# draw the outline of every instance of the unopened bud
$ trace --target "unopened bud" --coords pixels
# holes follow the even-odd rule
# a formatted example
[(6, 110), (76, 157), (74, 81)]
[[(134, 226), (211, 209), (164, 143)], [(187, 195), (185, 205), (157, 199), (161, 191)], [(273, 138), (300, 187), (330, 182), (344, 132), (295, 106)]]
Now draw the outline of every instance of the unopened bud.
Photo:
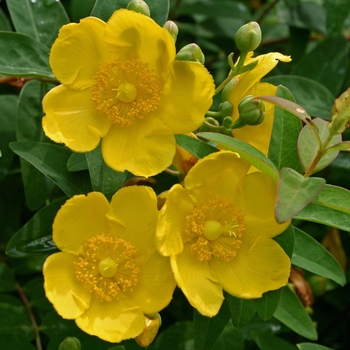
[(226, 85), (222, 91), (221, 94), (221, 102), (228, 101), (232, 92), (232, 90), (234, 86), (239, 80), (238, 78), (232, 78)]
[(129, 10), (132, 10), (136, 12), (140, 13), (149, 17), (150, 17), (150, 11), (148, 6), (145, 1), (141, 0), (131, 0), (127, 6), (128, 11)]
[(59, 348), (59, 350), (80, 350), (81, 348), (81, 344), (78, 338), (72, 337), (67, 337), (60, 343)]
[(228, 101), (224, 101), (224, 102), (220, 104), (219, 109), (221, 112), (221, 117), (224, 118), (228, 116), (231, 116), (233, 111), (233, 107), (231, 103)]
[(260, 27), (258, 23), (253, 21), (242, 26), (237, 32), (235, 36), (235, 42), (238, 49), (242, 52), (246, 52), (253, 51), (260, 45), (262, 36)]
[(142, 333), (135, 338), (136, 343), (140, 346), (143, 347), (148, 347), (153, 341), (157, 335), (159, 329), (161, 325), (161, 318), (159, 313), (154, 314), (145, 316), (145, 327)]
[(311, 288), (315, 296), (320, 296), (324, 294), (327, 290), (328, 288), (329, 280), (323, 276), (313, 275), (307, 279)]
[(174, 22), (169, 20), (169, 21), (166, 22), (163, 27), (170, 33), (176, 43), (177, 36), (179, 31), (178, 28), (178, 27)]
[(178, 52), (176, 56), (176, 60), (180, 60), (189, 61), (199, 62), (202, 64), (206, 63), (205, 62), (205, 57), (202, 51), (198, 45), (194, 43), (185, 46)]

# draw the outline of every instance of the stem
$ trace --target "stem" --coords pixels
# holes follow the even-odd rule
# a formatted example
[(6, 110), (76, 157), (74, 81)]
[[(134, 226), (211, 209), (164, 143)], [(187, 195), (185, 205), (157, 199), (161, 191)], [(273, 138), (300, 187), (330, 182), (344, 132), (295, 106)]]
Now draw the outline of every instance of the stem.
[(227, 77), (215, 90), (214, 95), (218, 94), (226, 85), (234, 76), (234, 73), (233, 75), (231, 70), (229, 74)]
[(209, 117), (218, 118), (222, 116), (222, 113), (219, 111), (207, 111), (205, 115)]
[(310, 176), (317, 165), (321, 159), (323, 155), (323, 154), (322, 150), (321, 152), (319, 151), (309, 167), (305, 173), (304, 176), (306, 178)]
[(39, 330), (36, 320), (29, 302), (21, 286), (16, 282), (16, 288), (19, 295), (27, 310), (30, 320), (32, 324), (35, 335), (35, 338), (37, 350), (43, 350), (40, 337)]
[(279, 0), (276, 0), (270, 4), (260, 16), (256, 21), (256, 22), (261, 23), (262, 21), (272, 9), (277, 4)]

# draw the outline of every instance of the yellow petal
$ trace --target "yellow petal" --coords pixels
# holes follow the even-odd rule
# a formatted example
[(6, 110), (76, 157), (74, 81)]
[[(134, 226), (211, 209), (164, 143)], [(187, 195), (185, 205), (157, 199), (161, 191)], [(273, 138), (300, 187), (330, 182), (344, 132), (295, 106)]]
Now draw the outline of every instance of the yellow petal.
[(208, 110), (212, 104), (212, 99), (215, 87), (212, 77), (203, 65), (195, 62), (179, 61), (174, 61), (171, 67), (171, 75), (168, 76), (166, 85), (164, 86), (161, 97), (161, 103), (158, 109), (159, 114), (163, 119), (165, 123), (175, 134), (188, 133), (198, 128), (204, 122), (204, 115)]
[(74, 319), (82, 315), (89, 306), (91, 297), (91, 295), (81, 283), (76, 280), (74, 261), (76, 257), (70, 254), (60, 252), (51, 255), (47, 258), (43, 266), (44, 282), (44, 287), (46, 295), (49, 300), (54, 306), (58, 314), (67, 319)]
[[(265, 103), (265, 117), (264, 121), (260, 124), (255, 126), (245, 126), (242, 128), (231, 130), (234, 137), (250, 144), (258, 149), (267, 156), (270, 143), (274, 118), (274, 105), (270, 103)], [(276, 92), (276, 86), (266, 83), (259, 83), (255, 85), (251, 89), (247, 91), (247, 95), (259, 96), (266, 95), (274, 96)], [(238, 107), (234, 108), (233, 118), (234, 120), (238, 119)]]
[(46, 115), (43, 119), (43, 128), (46, 135), (54, 141), (59, 143), (63, 143), (76, 152), (85, 152), (93, 150), (98, 144), (101, 137), (107, 134), (111, 124), (108, 118), (104, 116), (99, 116), (95, 113), (93, 103), (91, 100), (91, 92), (89, 89), (83, 90), (75, 90), (69, 89), (62, 85), (51, 90), (45, 96), (43, 100), (43, 110)]
[(102, 154), (104, 159), (108, 166), (117, 171), (122, 171), (127, 170), (136, 175), (148, 177), (159, 173), (167, 167), (171, 165), (175, 152), (175, 139), (173, 133), (167, 128), (163, 124), (156, 115), (149, 115), (143, 120), (137, 120), (133, 125), (124, 127), (117, 125), (113, 125), (106, 137), (102, 139)]
[(237, 251), (237, 255), (233, 260), (229, 262), (224, 261), (214, 258), (209, 262), (210, 267), (218, 278), (224, 290), (234, 296), (241, 298), (260, 298), (264, 292), (278, 289), (287, 284), (290, 271), (290, 260), (286, 254), (276, 242), (268, 238), (259, 236), (246, 239), (243, 235), (241, 248)]
[(290, 225), (290, 220), (287, 222), (282, 224), (278, 224), (275, 218), (274, 210), (277, 202), (277, 181), (264, 173), (256, 172), (247, 176), (242, 184), (241, 196), (236, 198), (235, 204), (241, 209), (244, 214), (244, 218), (246, 225), (246, 231), (245, 235), (259, 235), (272, 238), (283, 232)]
[(50, 64), (54, 74), (60, 82), (70, 87), (77, 89), (84, 89), (91, 86), (94, 82), (93, 78), (99, 69), (99, 65), (104, 63), (108, 60), (112, 60), (103, 41), (104, 30), (106, 23), (99, 19), (94, 17), (89, 17), (81, 20), (79, 24), (71, 23), (62, 27), (59, 32), (59, 35), (52, 47), (50, 55)]
[(136, 258), (136, 263), (140, 270), (137, 276), (137, 283), (130, 292), (128, 290), (126, 293), (129, 299), (136, 305), (140, 306), (144, 314), (152, 314), (158, 312), (167, 306), (170, 302), (176, 285), (170, 264), (170, 259), (166, 257), (161, 256), (158, 252), (154, 250), (149, 250), (147, 254), (138, 254)]
[(108, 46), (109, 51), (118, 56), (129, 60), (139, 58), (144, 62), (149, 64), (149, 68), (154, 70), (157, 76), (161, 77), (165, 80), (168, 73), (168, 69), (170, 62), (174, 60), (176, 55), (175, 48), (175, 44), (173, 39), (166, 29), (162, 28), (150, 18), (142, 14), (131, 11), (120, 9), (112, 15), (107, 24), (105, 34), (105, 41)]
[(107, 233), (108, 229), (105, 215), (109, 208), (109, 204), (106, 198), (99, 192), (93, 192), (86, 195), (77, 195), (68, 200), (61, 208), (56, 215), (53, 225), (53, 239), (58, 248), (69, 253), (78, 254), (82, 251), (83, 245), (87, 239), (102, 233)]
[(121, 294), (118, 294), (119, 299), (111, 302), (101, 301), (96, 298), (91, 301), (90, 307), (83, 315), (76, 319), (77, 326), (90, 335), (94, 335), (106, 341), (113, 342), (119, 342), (123, 340), (133, 338), (142, 332), (145, 326), (145, 320), (144, 315), (139, 307), (136, 306)]
[(180, 184), (175, 184), (168, 192), (166, 201), (159, 214), (156, 236), (156, 242), (157, 248), (162, 255), (169, 256), (179, 254), (183, 249), (183, 243), (186, 219), (186, 216), (192, 212), (193, 204), (186, 190)]
[(230, 151), (221, 151), (212, 154), (200, 160), (194, 165), (185, 178), (184, 184), (189, 193), (196, 201), (200, 202), (206, 200), (207, 198), (217, 194), (224, 197), (232, 199), (237, 191), (240, 181), (244, 178), (248, 171), (251, 164), (240, 158), (237, 154)]
[(190, 244), (186, 244), (182, 253), (171, 257), (171, 265), (178, 285), (182, 290), (191, 305), (199, 311), (203, 316), (213, 317), (218, 313), (223, 301), (223, 293), (222, 288), (217, 278), (210, 268), (207, 262), (202, 262), (198, 260), (195, 254), (192, 254)]
[(110, 209), (106, 215), (110, 222), (111, 226), (111, 234), (112, 234), (129, 242), (137, 248), (141, 255), (143, 254), (147, 255), (149, 250), (155, 249), (155, 241), (154, 243), (156, 225), (158, 213), (157, 206), (157, 200), (156, 195), (150, 187), (142, 186), (131, 186), (122, 188), (113, 196), (110, 205)]

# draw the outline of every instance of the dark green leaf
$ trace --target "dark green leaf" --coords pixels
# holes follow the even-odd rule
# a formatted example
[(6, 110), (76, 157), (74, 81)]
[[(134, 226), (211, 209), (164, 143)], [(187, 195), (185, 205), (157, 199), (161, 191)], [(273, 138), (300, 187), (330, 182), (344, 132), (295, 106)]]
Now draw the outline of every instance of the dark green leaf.
[[(16, 131), (17, 141), (48, 141), (48, 138), (44, 134), (42, 128), (42, 118), (43, 114), (42, 107), (42, 99), (49, 88), (46, 83), (42, 83), (34, 80), (26, 83), (21, 91), (18, 104), (17, 123)], [(31, 164), (20, 157), (23, 183), (27, 204), (30, 210), (35, 211), (41, 207), (49, 196), (54, 187), (54, 183)]]
[(77, 171), (88, 170), (88, 164), (87, 162), (85, 153), (74, 153), (76, 152), (72, 153), (67, 162), (67, 168), (69, 172), (73, 172)]
[(27, 284), (26, 283), (23, 287), (23, 291), (26, 296), (30, 301), (30, 303), (36, 310), (40, 309), (45, 310), (52, 310), (52, 306), (49, 301), (46, 297), (44, 289), (44, 280), (43, 276), (42, 276), (31, 279)]
[(1, 105), (0, 116), (1, 129), (0, 132), (0, 149), (1, 153), (0, 162), (0, 180), (7, 175), (11, 165), (14, 157), (14, 153), (9, 149), (9, 143), (16, 140), (15, 130), (16, 120), (16, 114), (18, 98), (14, 95), (0, 95), (0, 107)]
[(8, 267), (8, 266), (1, 262), (0, 263), (0, 292), (7, 292), (16, 290), (16, 286), (15, 283), (16, 283), (13, 270)]
[(349, 14), (350, 10), (349, 4), (348, 0), (325, 0), (326, 16), (326, 24), (328, 32), (330, 36), (342, 33), (343, 26), (346, 19)]
[(128, 171), (120, 172), (116, 172), (106, 165), (102, 158), (100, 146), (90, 152), (86, 153), (86, 157), (89, 169), (91, 179), (92, 187), (94, 191), (98, 191), (104, 194), (109, 201), (111, 198), (121, 186), (122, 186), (128, 175)]
[(313, 177), (305, 178), (294, 170), (290, 168), (281, 168), (278, 187), (278, 197), (275, 212), (277, 222), (282, 223), (287, 221), (309, 204), (323, 189), (326, 183), (325, 179)]
[(213, 350), (244, 350), (244, 336), (242, 330), (235, 329), (232, 323), (233, 322), (229, 322), (224, 329), (221, 335), (218, 339), (214, 346)]
[(47, 313), (44, 317), (40, 325), (40, 331), (45, 334), (52, 338), (57, 335), (64, 330), (75, 329), (76, 326), (74, 320), (66, 320), (59, 316), (56, 311), (52, 311), (52, 312)]
[(114, 346), (106, 350), (126, 350), (124, 346), (120, 345), (116, 345), (118, 346)]
[(0, 31), (12, 31), (11, 24), (10, 22), (1, 8), (0, 9)]
[(326, 185), (322, 192), (317, 196), (315, 200), (302, 210), (301, 212), (297, 214), (295, 218), (301, 220), (305, 220), (319, 223), (344, 230), (350, 233), (350, 191), (336, 186)]
[(264, 295), (260, 298), (256, 299), (253, 300), (255, 309), (260, 318), (265, 321), (271, 318), (276, 310), (278, 306), (281, 296), (282, 292), (282, 288), (278, 290), (274, 291), (269, 291), (263, 294)]
[(314, 117), (321, 117), (327, 119), (331, 119), (331, 114), (330, 112), (334, 103), (334, 95), (324, 86), (316, 81), (311, 79), (292, 75), (280, 75), (267, 78), (263, 80), (275, 85), (282, 85), (287, 87), (291, 91), (295, 98), (297, 104), (301, 106), (306, 110), (308, 114)]
[(214, 346), (218, 338), (219, 338), (230, 319), (230, 315), (229, 308), (226, 301), (224, 302), (218, 314), (211, 318), (206, 317), (199, 314), (197, 310), (194, 310), (193, 326), (194, 328), (194, 350), (211, 350)]
[(295, 227), (295, 245), (292, 258), (292, 264), (300, 267), (315, 274), (331, 279), (343, 286), (347, 282), (344, 273), (337, 260), (319, 243), (316, 240), (306, 233)]
[(194, 138), (187, 135), (176, 135), (176, 142), (179, 146), (183, 148), (192, 154), (196, 157), (200, 159), (214, 152), (216, 152), (219, 150), (214, 147), (200, 140)]
[(313, 343), (298, 343), (297, 346), (299, 350), (332, 350), (334, 349)]
[(253, 301), (248, 299), (240, 299), (225, 293), (225, 299), (227, 300), (229, 307), (232, 322), (235, 328), (239, 328), (243, 327), (248, 324), (256, 313)]
[(24, 1), (8, 0), (6, 1), (16, 32), (26, 34), (50, 48), (55, 39), (61, 26), (69, 22), (69, 19), (64, 9), (63, 5), (59, 1), (49, 2), (46, 0)]
[(279, 306), (275, 312), (274, 317), (287, 326), (292, 330), (302, 336), (311, 340), (317, 340), (317, 333), (313, 322), (298, 298), (294, 292), (290, 290), (290, 289), (287, 285), (283, 291)]
[(39, 211), (18, 231), (14, 234), (8, 243), (6, 249), (6, 255), (13, 257), (20, 257), (43, 252), (50, 252), (58, 250), (52, 240), (52, 224), (57, 212), (67, 199), (68, 198), (64, 197), (54, 201), (50, 204)]
[[(276, 106), (275, 111), (273, 127), (268, 156), (278, 169), (279, 170), (284, 167), (288, 167), (293, 169), (300, 173), (303, 171), (300, 165), (297, 150), (297, 140), (302, 127), (301, 121), (294, 115), (282, 108)], [(277, 86), (276, 96), (290, 101), (295, 102), (294, 98), (288, 89), (282, 86)]]
[(85, 172), (73, 173), (67, 171), (66, 164), (72, 152), (64, 147), (46, 143), (24, 142), (15, 142), (10, 144), (10, 148), (17, 154), (32, 164), (50, 179), (70, 197), (76, 194), (85, 194), (91, 191), (89, 178)]
[(288, 342), (271, 334), (265, 332), (253, 331), (252, 336), (259, 348), (259, 349), (264, 350), (294, 350), (298, 349), (295, 346)]
[(340, 67), (345, 67), (347, 63), (349, 48), (347, 41), (343, 35), (340, 35), (336, 37), (330, 37), (318, 45), (310, 52), (306, 55), (295, 65), (290, 74), (293, 75), (311, 79), (317, 81), (329, 89), (330, 92), (337, 96), (340, 92), (346, 73), (346, 69), (340, 69)]
[(205, 132), (203, 133), (198, 133), (197, 135), (213, 142), (225, 149), (227, 149), (237, 153), (244, 159), (251, 163), (252, 165), (262, 172), (272, 177), (277, 179), (278, 175), (277, 171), (273, 163), (260, 151), (254, 147), (242, 141), (229, 136), (216, 133)]
[(293, 225), (289, 225), (287, 229), (285, 231), (273, 238), (280, 245), (287, 255), (288, 255), (291, 259), (294, 248), (294, 229)]
[(0, 32), (0, 52), (3, 52), (0, 56), (0, 74), (24, 77), (42, 77), (50, 79), (54, 78), (50, 68), (48, 59), (49, 55), (49, 49), (45, 46), (29, 36), (22, 34), (10, 32)]
[(38, 350), (23, 336), (12, 334), (1, 334), (0, 339), (0, 347), (1, 349), (12, 350)]

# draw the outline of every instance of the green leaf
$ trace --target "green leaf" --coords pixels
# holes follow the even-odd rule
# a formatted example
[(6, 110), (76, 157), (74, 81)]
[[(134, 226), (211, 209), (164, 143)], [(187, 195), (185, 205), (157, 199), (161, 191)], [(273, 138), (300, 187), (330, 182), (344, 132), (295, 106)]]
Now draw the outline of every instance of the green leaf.
[[(44, 134), (42, 128), (42, 118), (43, 114), (42, 107), (42, 100), (45, 94), (49, 90), (49, 86), (45, 83), (33, 80), (26, 83), (21, 91), (18, 104), (17, 123), (16, 131), (17, 141), (48, 141), (48, 138)], [(27, 205), (30, 210), (35, 211), (42, 207), (52, 191), (55, 184), (31, 164), (20, 157), (22, 177)]]
[(92, 187), (94, 191), (98, 191), (104, 194), (109, 201), (111, 198), (123, 184), (126, 179), (128, 175), (128, 171), (121, 172), (117, 172), (112, 169), (106, 165), (103, 159), (101, 154), (101, 150), (100, 145), (92, 151), (87, 153), (86, 154), (86, 159), (87, 161), (91, 179)]
[(24, 293), (30, 301), (31, 306), (35, 308), (37, 310), (39, 309), (47, 311), (48, 310), (52, 311), (52, 305), (46, 297), (44, 289), (44, 280), (43, 276), (39, 276), (32, 279), (27, 283), (23, 286), (23, 289)]
[(346, 278), (344, 273), (337, 260), (319, 243), (312, 237), (298, 228), (295, 228), (295, 244), (292, 259), (292, 264), (300, 267), (315, 274), (328, 278), (333, 280), (342, 286), (346, 285)]
[(338, 150), (342, 151), (346, 151), (350, 152), (350, 141), (343, 141), (343, 142), (336, 144), (335, 145), (331, 147), (331, 151)]
[(14, 154), (9, 147), (9, 143), (16, 140), (15, 130), (16, 120), (16, 113), (17, 107), (18, 97), (14, 95), (1, 95), (0, 98), (1, 111), (0, 112), (0, 121), (1, 125), (0, 136), (0, 148), (1, 152), (0, 165), (0, 180), (7, 175), (9, 171), (14, 158)]
[(74, 329), (76, 326), (74, 320), (68, 320), (64, 319), (59, 315), (58, 315), (56, 311), (51, 311), (44, 316), (40, 325), (40, 331), (45, 334), (52, 338), (57, 335), (64, 330)]
[[(297, 140), (302, 127), (301, 121), (291, 113), (282, 108), (276, 106), (275, 111), (272, 134), (268, 156), (278, 169), (279, 170), (284, 167), (288, 167), (293, 169), (300, 173), (303, 171), (300, 165), (297, 150)], [(283, 86), (277, 86), (276, 96), (290, 101), (295, 102), (294, 98), (290, 91)]]
[(332, 115), (330, 112), (334, 103), (335, 96), (323, 85), (316, 81), (311, 79), (293, 75), (279, 75), (262, 79), (274, 85), (282, 85), (288, 88), (293, 94), (297, 104), (301, 106), (306, 110), (308, 114), (314, 117), (320, 117), (326, 119), (330, 119)]
[(273, 238), (282, 248), (289, 257), (291, 258), (293, 253), (294, 247), (294, 229), (293, 225), (289, 225), (287, 229), (285, 231)]
[(216, 152), (219, 150), (214, 147), (202, 141), (187, 135), (175, 135), (177, 144), (192, 154), (196, 157), (200, 159), (214, 152)]
[(269, 158), (268, 158), (260, 151), (254, 147), (242, 141), (229, 136), (216, 133), (206, 132), (202, 133), (198, 133), (197, 136), (202, 137), (211, 141), (225, 149), (238, 153), (242, 159), (244, 159), (251, 163), (252, 165), (262, 172), (274, 178), (278, 179), (278, 174), (276, 169), (274, 165)]
[(0, 339), (0, 347), (1, 349), (12, 350), (20, 350), (18, 349), (25, 350), (37, 350), (29, 341), (25, 339), (25, 337), (13, 334), (1, 334)]
[(4, 263), (0, 262), (0, 292), (8, 292), (15, 291), (16, 289), (16, 283), (14, 274), (13, 270), (6, 265)]
[(214, 346), (218, 338), (219, 338), (230, 319), (230, 315), (229, 308), (226, 302), (224, 302), (217, 315), (211, 318), (203, 316), (196, 310), (194, 310), (193, 326), (194, 328), (194, 350), (211, 350)]
[(296, 215), (295, 219), (311, 221), (338, 228), (348, 232), (350, 232), (350, 191), (336, 186), (326, 185), (322, 192), (315, 198), (316, 199)]
[(287, 285), (283, 291), (279, 306), (275, 312), (274, 317), (278, 320), (283, 323), (292, 330), (302, 336), (311, 340), (317, 340), (317, 333), (313, 322), (298, 298), (294, 292), (290, 290), (290, 289)]
[(73, 173), (67, 171), (66, 164), (72, 152), (64, 147), (46, 143), (26, 142), (15, 142), (10, 144), (10, 148), (17, 154), (32, 164), (50, 179), (67, 194), (67, 196), (71, 197), (76, 194), (85, 194), (91, 191), (91, 187), (89, 179), (85, 172)]
[(329, 36), (332, 36), (341, 33), (344, 26), (344, 23), (349, 14), (350, 10), (349, 4), (348, 0), (325, 0), (326, 16), (326, 24)]
[(229, 307), (231, 318), (233, 325), (237, 328), (241, 328), (247, 325), (252, 319), (256, 312), (253, 301), (248, 299), (240, 299), (233, 296), (225, 292), (225, 299), (227, 300)]
[(338, 69), (346, 66), (349, 49), (348, 42), (342, 34), (335, 37), (330, 37), (319, 44), (299, 61), (295, 65), (290, 73), (292, 75), (299, 76), (317, 81), (329, 89), (330, 92), (337, 96), (339, 94), (345, 78), (346, 73), (346, 69)]
[[(98, 17), (104, 21), (107, 21), (116, 10), (122, 8), (126, 8), (130, 0), (97, 0), (93, 9), (91, 15)], [(169, 0), (145, 0), (150, 9), (151, 18), (157, 23), (161, 26), (166, 22), (169, 11), (170, 3), (169, 5)]]
[[(305, 126), (301, 132), (299, 137), (298, 144), (299, 159), (304, 170), (306, 171), (312, 163), (316, 156), (319, 150), (319, 145), (316, 136), (309, 126)], [(328, 127), (329, 122), (319, 118), (315, 118), (317, 119), (313, 119), (313, 123), (317, 126), (318, 130), (318, 134), (322, 144), (326, 141), (330, 134)], [(321, 170), (329, 165), (337, 156), (339, 152), (336, 148), (327, 152), (321, 159), (313, 171), (315, 173)], [(341, 134), (337, 134), (332, 137), (328, 145), (330, 147), (339, 143), (342, 141)]]
[(0, 31), (12, 31), (11, 24), (7, 17), (1, 8), (0, 9)]
[(79, 153), (73, 152), (69, 158), (67, 162), (67, 168), (69, 172), (73, 172), (85, 170), (88, 170), (88, 165), (85, 153)]
[(298, 349), (295, 346), (288, 342), (271, 334), (264, 332), (259, 331), (256, 331), (252, 332), (252, 337), (258, 346), (261, 350), (294, 350)]
[(57, 35), (61, 26), (68, 23), (69, 19), (64, 9), (63, 5), (59, 1), (49, 2), (45, 0), (27, 1), (7, 0), (6, 3), (11, 16), (12, 21), (16, 30), (16, 32), (26, 34), (50, 48)]
[(215, 344), (213, 348), (213, 350), (244, 350), (244, 335), (242, 330), (235, 329), (232, 323), (233, 322), (228, 322), (222, 333)]
[(39, 253), (56, 251), (57, 249), (52, 240), (52, 224), (57, 212), (67, 199), (65, 196), (56, 200), (43, 208), (38, 212), (18, 231), (11, 238), (6, 247), (6, 254), (11, 257), (21, 257)]
[(255, 309), (260, 318), (265, 321), (271, 318), (276, 310), (278, 306), (282, 293), (282, 289), (278, 289), (280, 290), (273, 291), (269, 291), (265, 293), (264, 293), (262, 297), (257, 299), (253, 299)]
[(282, 223), (290, 219), (310, 203), (323, 189), (326, 183), (325, 179), (313, 177), (305, 178), (294, 170), (290, 168), (281, 168), (278, 187), (278, 197), (275, 212), (277, 222)]
[(312, 343), (298, 343), (297, 346), (299, 350), (334, 350), (332, 349), (318, 344)]
[(49, 54), (49, 49), (45, 46), (29, 36), (22, 34), (10, 32), (0, 32), (0, 52), (7, 53), (0, 55), (0, 74), (7, 75), (25, 77), (33, 77), (53, 79), (54, 77), (51, 71), (48, 60)]

